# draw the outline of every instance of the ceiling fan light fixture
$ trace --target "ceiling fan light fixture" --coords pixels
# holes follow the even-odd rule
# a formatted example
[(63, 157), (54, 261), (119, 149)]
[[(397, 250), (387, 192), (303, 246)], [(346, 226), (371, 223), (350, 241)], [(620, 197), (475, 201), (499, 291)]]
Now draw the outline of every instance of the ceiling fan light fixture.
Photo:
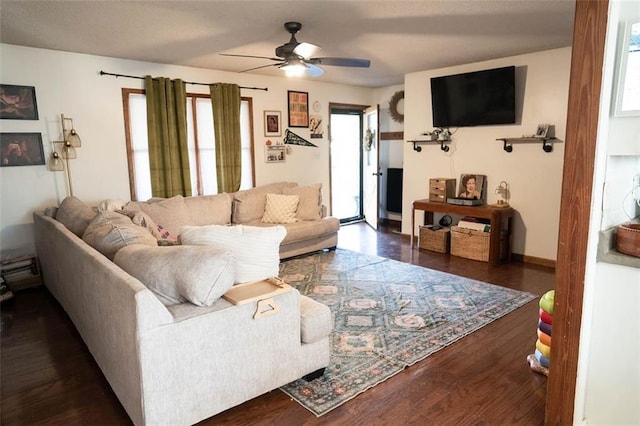
[(299, 61), (290, 61), (280, 66), (280, 69), (284, 70), (287, 77), (299, 77), (304, 75), (307, 70), (307, 66), (303, 62)]

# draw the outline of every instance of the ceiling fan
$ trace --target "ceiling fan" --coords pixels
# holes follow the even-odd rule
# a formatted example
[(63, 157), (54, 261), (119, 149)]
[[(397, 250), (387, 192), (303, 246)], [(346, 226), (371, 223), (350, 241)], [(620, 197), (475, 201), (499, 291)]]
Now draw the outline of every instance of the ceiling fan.
[(264, 65), (240, 71), (241, 72), (246, 72), (258, 69), (276, 66), (283, 70), (290, 76), (296, 76), (307, 75), (311, 77), (318, 77), (326, 72), (319, 65), (351, 67), (357, 67), (366, 68), (370, 66), (370, 61), (366, 59), (332, 57), (316, 58), (312, 58), (312, 55), (320, 49), (318, 46), (306, 42), (300, 43), (295, 39), (295, 34), (299, 32), (302, 26), (299, 22), (288, 22), (284, 24), (285, 29), (291, 34), (291, 39), (287, 43), (280, 46), (275, 49), (275, 57), (233, 54), (219, 54), (225, 56), (265, 59), (277, 62), (272, 64)]

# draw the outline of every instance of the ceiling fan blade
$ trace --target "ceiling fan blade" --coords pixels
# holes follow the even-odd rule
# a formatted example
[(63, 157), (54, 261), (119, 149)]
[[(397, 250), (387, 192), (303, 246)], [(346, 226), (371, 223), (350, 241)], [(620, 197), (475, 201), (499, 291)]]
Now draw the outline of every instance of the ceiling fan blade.
[(307, 63), (305, 64), (307, 68), (305, 72), (305, 74), (311, 77), (318, 77), (324, 74), (325, 70), (320, 67), (314, 64)]
[(355, 67), (359, 67), (366, 68), (370, 66), (370, 60), (365, 59), (349, 58), (329, 57), (324, 58), (312, 58), (306, 61), (308, 63), (313, 64), (334, 66)]
[(282, 58), (277, 58), (261, 56), (248, 55), (236, 54), (228, 54), (220, 53), (219, 55), (223, 56), (240, 57), (251, 58), (266, 59), (276, 61), (282, 61)]
[(247, 72), (255, 70), (269, 67), (278, 66), (282, 65), (282, 63), (279, 63), (275, 64), (270, 64), (256, 67), (239, 71), (237, 72), (242, 73)]
[(304, 42), (299, 44), (293, 49), (293, 53), (303, 58), (308, 59), (321, 49), (321, 48), (308, 42)]

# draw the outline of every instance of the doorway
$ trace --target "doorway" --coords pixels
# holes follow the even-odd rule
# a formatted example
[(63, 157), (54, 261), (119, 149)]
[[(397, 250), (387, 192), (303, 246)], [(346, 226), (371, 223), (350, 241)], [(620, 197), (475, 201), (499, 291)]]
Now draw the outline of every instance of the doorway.
[(331, 200), (332, 216), (337, 217), (341, 223), (347, 223), (364, 219), (363, 204), (363, 186), (362, 175), (363, 159), (361, 145), (363, 133), (364, 106), (336, 106), (330, 105), (330, 158)]

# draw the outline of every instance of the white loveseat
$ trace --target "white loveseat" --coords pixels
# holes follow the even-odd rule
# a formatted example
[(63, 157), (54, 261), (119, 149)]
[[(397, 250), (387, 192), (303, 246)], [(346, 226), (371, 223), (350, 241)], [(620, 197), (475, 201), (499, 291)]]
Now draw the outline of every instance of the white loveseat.
[[(144, 235), (119, 249), (103, 254), (88, 244), (80, 237), (87, 225), (78, 225), (82, 220), (65, 225), (55, 218), (57, 209), (48, 209), (47, 213), (34, 213), (34, 228), (37, 252), (41, 265), (43, 282), (67, 312), (127, 413), (136, 425), (186, 425), (193, 424), (278, 387), (323, 369), (329, 362), (329, 336), (332, 326), (331, 313), (326, 306), (301, 295), (296, 289), (273, 296), (280, 312), (254, 320), (256, 303), (234, 304), (205, 292), (199, 303), (160, 297), (157, 290), (128, 273), (109, 258), (113, 255), (118, 261), (118, 251), (150, 253), (154, 250), (191, 250), (192, 259), (216, 258), (221, 277), (234, 271), (226, 266), (230, 253), (208, 246), (158, 247)], [(157, 275), (169, 271), (169, 278), (179, 280), (182, 275), (163, 264)], [(119, 238), (130, 238), (120, 227), (112, 225)]]

